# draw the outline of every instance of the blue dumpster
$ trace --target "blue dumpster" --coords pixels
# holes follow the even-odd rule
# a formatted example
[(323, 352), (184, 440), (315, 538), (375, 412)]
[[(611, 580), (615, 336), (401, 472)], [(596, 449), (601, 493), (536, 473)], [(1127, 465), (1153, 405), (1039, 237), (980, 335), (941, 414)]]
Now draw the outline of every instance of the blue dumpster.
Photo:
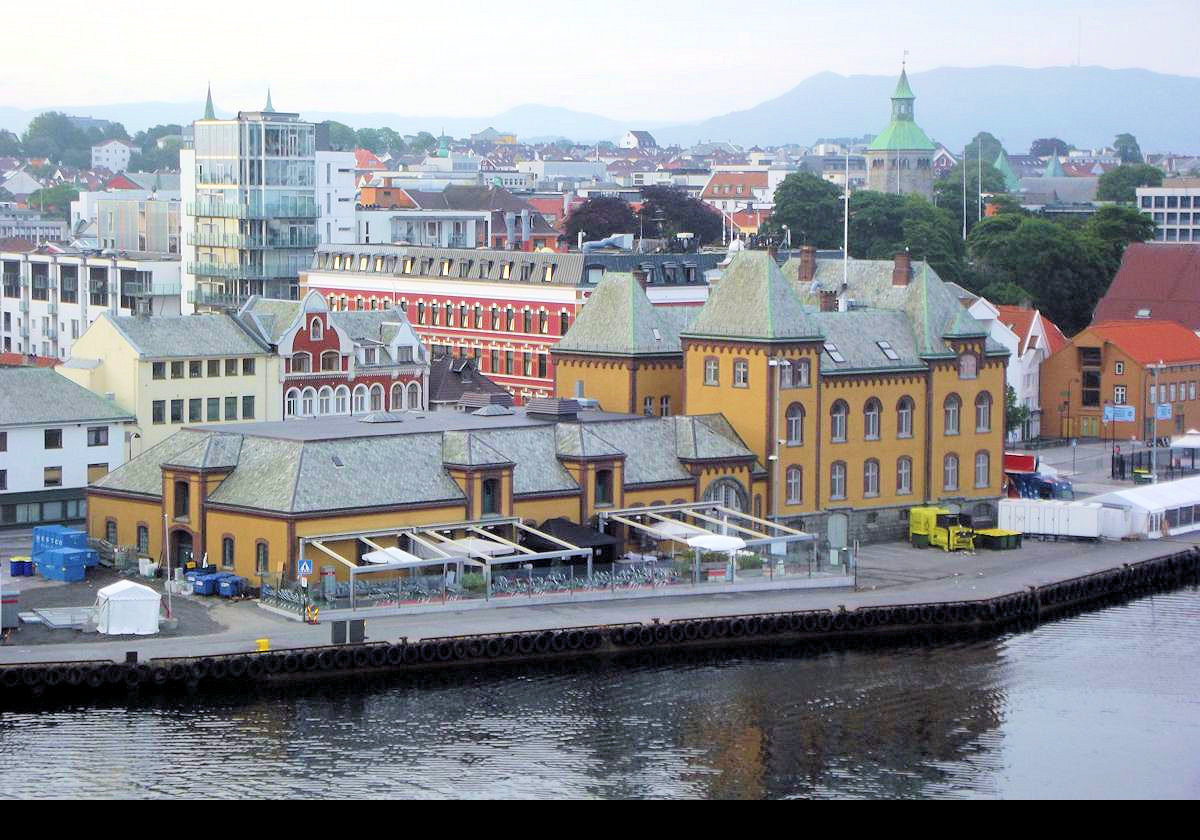
[(214, 594), (220, 577), (219, 573), (215, 574), (203, 574), (195, 576), (193, 580), (193, 594), (209, 596)]
[(221, 597), (234, 597), (242, 594), (245, 586), (245, 579), (231, 574), (226, 574), (218, 581), (218, 592)]

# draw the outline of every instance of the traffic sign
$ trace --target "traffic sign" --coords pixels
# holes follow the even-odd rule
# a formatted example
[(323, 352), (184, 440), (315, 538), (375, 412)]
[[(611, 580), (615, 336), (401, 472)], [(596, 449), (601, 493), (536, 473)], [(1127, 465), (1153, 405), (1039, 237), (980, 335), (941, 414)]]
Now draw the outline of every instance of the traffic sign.
[(298, 574), (301, 578), (313, 575), (313, 566), (311, 558), (301, 558), (298, 567)]

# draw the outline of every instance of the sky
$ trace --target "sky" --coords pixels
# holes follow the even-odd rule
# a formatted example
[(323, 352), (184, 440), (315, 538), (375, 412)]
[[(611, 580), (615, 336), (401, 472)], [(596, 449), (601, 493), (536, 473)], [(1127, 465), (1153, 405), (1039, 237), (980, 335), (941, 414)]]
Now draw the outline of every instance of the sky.
[[(682, 123), (745, 108), (779, 95), (815, 73), (895, 74), (907, 49), (909, 70), (996, 65), (1038, 67), (1080, 64), (1115, 68), (1134, 67), (1187, 76), (1200, 76), (1200, 52), (1194, 47), (1200, 12), (1198, 0), (1007, 0), (879, 2), (875, 0), (759, 0), (746, 4), (705, 0), (563, 0), (408, 2), (376, 4), (299, 0), (285, 4), (223, 0), (154, 4), (114, 0), (99, 7), (90, 0), (57, 0), (53, 19), (77, 24), (22, 27), (21, 38), (5, 39), (6, 72), (0, 75), (0, 105), (28, 108), (155, 101), (200, 101), (209, 80), (220, 108), (260, 108), (268, 84), (278, 108), (302, 112), (311, 110), (457, 116), (491, 115), (524, 103), (560, 106), (621, 119)], [(100, 41), (85, 35), (101, 7), (106, 22)]]

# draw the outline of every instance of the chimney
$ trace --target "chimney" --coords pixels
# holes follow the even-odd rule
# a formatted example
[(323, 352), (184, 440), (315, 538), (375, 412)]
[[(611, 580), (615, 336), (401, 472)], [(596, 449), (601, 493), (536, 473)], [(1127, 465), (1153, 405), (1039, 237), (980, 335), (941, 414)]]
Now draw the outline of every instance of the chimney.
[(897, 252), (894, 258), (894, 265), (892, 279), (892, 286), (903, 287), (908, 285), (912, 276), (911, 256), (909, 252), (906, 250), (902, 252)]
[(649, 284), (649, 279), (648, 272), (642, 268), (634, 268), (631, 273), (634, 278), (643, 289), (647, 288)]
[(800, 260), (798, 281), (802, 283), (810, 283), (815, 275), (816, 263), (816, 250), (814, 246), (809, 245), (805, 245), (800, 248)]
[(819, 292), (820, 306), (820, 311), (825, 312), (835, 312), (839, 310), (838, 299), (838, 292), (822, 290)]

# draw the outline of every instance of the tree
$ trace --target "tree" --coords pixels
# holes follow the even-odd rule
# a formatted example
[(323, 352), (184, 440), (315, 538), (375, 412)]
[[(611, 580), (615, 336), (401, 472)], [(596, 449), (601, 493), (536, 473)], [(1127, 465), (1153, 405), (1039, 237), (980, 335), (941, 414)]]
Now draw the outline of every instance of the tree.
[(430, 133), (426, 131), (421, 131), (416, 136), (414, 140), (410, 145), (411, 150), (417, 154), (426, 154), (438, 147), (438, 140)]
[[(980, 183), (979, 170), (982, 169), (983, 193), (1003, 193), (1007, 192), (1003, 174), (990, 163), (984, 161), (980, 167), (972, 157), (966, 164), (967, 183), (966, 188), (967, 220), (968, 231), (978, 220), (977, 204), (978, 184)], [(933, 188), (933, 199), (936, 206), (945, 210), (958, 221), (961, 227), (962, 219), (963, 191), (962, 181), (964, 161), (960, 161), (947, 174), (936, 181)]]
[(379, 140), (384, 150), (396, 154), (400, 154), (404, 152), (406, 147), (402, 137), (393, 129), (386, 127), (378, 129)]
[(1086, 222), (1083, 227), (1084, 234), (1095, 239), (1113, 263), (1112, 269), (1115, 274), (1125, 247), (1132, 242), (1143, 242), (1153, 239), (1157, 227), (1150, 216), (1132, 207), (1111, 205), (1099, 208)]
[(90, 142), (86, 134), (76, 127), (67, 115), (59, 112), (44, 112), (31, 120), (22, 138), (22, 145), (26, 155), (32, 157), (45, 157), (55, 162), (81, 166), (90, 163)]
[(12, 132), (7, 130), (0, 130), (0, 156), (18, 157), (23, 156), (23, 151), (21, 145), (20, 138)]
[(355, 148), (357, 142), (356, 135), (353, 129), (342, 123), (330, 120), (324, 123), (328, 128), (330, 145), (333, 149), (338, 150), (349, 151)]
[(973, 163), (979, 155), (979, 149), (982, 148), (982, 158), (985, 163), (993, 163), (1004, 150), (1000, 141), (988, 132), (980, 131), (965, 148), (965, 158)]
[(164, 137), (182, 134), (182, 126), (178, 124), (159, 124), (143, 131), (136, 132), (131, 142), (144, 152), (157, 147), (158, 140)]
[(1062, 156), (1067, 154), (1073, 146), (1058, 138), (1041, 138), (1033, 141), (1031, 145), (1029, 154), (1035, 157)]
[(843, 215), (842, 189), (810, 172), (802, 171), (788, 175), (776, 190), (774, 197), (775, 208), (767, 228), (779, 233), (785, 223), (792, 232), (793, 244), (798, 245), (803, 242), (819, 248), (840, 247), (842, 239)]
[(602, 239), (617, 233), (636, 233), (638, 229), (638, 219), (626, 202), (616, 197), (595, 197), (589, 199), (574, 209), (564, 221), (562, 238), (571, 243), (575, 243), (581, 230), (586, 240)]
[(1122, 164), (1140, 164), (1144, 162), (1143, 156), (1138, 143), (1134, 135), (1127, 133), (1123, 133), (1116, 136), (1114, 143), (1114, 148), (1117, 152), (1121, 160)]
[(922, 197), (914, 195), (905, 196), (871, 191), (857, 191), (850, 198), (849, 238), (851, 257), (871, 259), (892, 259), (896, 253), (907, 249), (914, 259), (926, 259), (942, 279), (960, 283), (964, 274), (964, 250), (958, 221), (945, 211), (935, 207)]
[(355, 133), (355, 142), (357, 147), (367, 149), (374, 153), (379, 153), (383, 151), (383, 144), (378, 130), (373, 128), (360, 128)]
[(1159, 187), (1163, 181), (1163, 172), (1154, 166), (1139, 163), (1121, 165), (1100, 176), (1097, 189), (1097, 199), (1101, 200), (1131, 203), (1136, 201), (1136, 188), (1144, 186)]
[(69, 218), (70, 203), (78, 198), (78, 190), (66, 183), (35, 191), (28, 196), (27, 201), (28, 207), (42, 211), (49, 215), (57, 215), (65, 218)]
[(1015, 389), (1010, 385), (1006, 385), (1005, 402), (1005, 435), (1006, 439), (1013, 430), (1022, 428), (1030, 417), (1030, 410), (1027, 406), (1019, 404)]
[(664, 186), (652, 186), (642, 188), (643, 203), (640, 213), (644, 236), (658, 238), (670, 238), (679, 233), (688, 232), (693, 234), (693, 241), (697, 246), (720, 241), (722, 237), (722, 218), (719, 212), (680, 188)]

